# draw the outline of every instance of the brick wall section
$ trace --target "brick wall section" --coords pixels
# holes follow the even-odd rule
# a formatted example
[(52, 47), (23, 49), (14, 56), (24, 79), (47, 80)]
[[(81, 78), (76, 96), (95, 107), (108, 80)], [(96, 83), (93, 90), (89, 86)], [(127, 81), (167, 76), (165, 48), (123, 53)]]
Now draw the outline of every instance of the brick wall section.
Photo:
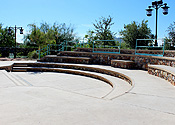
[(150, 66), (148, 68), (148, 73), (152, 75), (154, 75), (169, 81), (171, 84), (175, 86), (175, 74), (165, 70), (159, 68), (155, 68)]

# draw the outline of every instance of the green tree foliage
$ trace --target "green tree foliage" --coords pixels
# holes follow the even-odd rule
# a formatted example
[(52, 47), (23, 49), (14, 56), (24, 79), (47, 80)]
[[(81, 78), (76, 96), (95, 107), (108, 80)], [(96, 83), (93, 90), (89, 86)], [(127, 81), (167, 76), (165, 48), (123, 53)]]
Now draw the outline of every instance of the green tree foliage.
[(168, 30), (168, 38), (173, 47), (175, 46), (175, 22), (171, 23), (173, 24), (169, 24), (171, 25), (169, 26), (167, 32)]
[[(96, 38), (99, 40), (114, 40), (115, 34), (117, 34), (111, 31), (111, 27), (114, 23), (112, 22), (113, 18), (110, 16), (107, 18), (103, 17), (99, 18), (98, 22), (96, 19), (96, 23), (93, 24), (95, 28)], [(107, 41), (105, 43), (104, 41), (104, 46), (107, 45), (115, 45), (115, 42)]]
[[(124, 26), (125, 29), (120, 31), (120, 35), (124, 36), (123, 37), (123, 39), (131, 48), (135, 48), (136, 44), (136, 39), (149, 39), (154, 38), (154, 36), (151, 32), (151, 29), (149, 28), (147, 23), (149, 22), (144, 20), (143, 20), (141, 24), (136, 23), (138, 22), (133, 21), (131, 24), (125, 25)], [(138, 45), (143, 46), (148, 45), (148, 41), (145, 41), (138, 43)]]
[(87, 39), (87, 42), (90, 48), (91, 47), (93, 46), (93, 41), (98, 39), (97, 36), (96, 36), (94, 31), (92, 30), (90, 30), (86, 33), (88, 34), (84, 36), (86, 37), (83, 37)]
[(36, 26), (36, 24), (29, 24), (28, 27), (30, 28), (29, 33), (30, 34), (25, 35), (24, 40), (25, 44), (31, 46), (31, 45), (39, 47), (49, 44), (59, 44), (64, 41), (66, 40), (68, 41), (73, 40), (75, 36), (74, 31), (74, 30), (71, 26), (71, 25), (67, 27), (65, 23), (61, 24), (54, 23), (53, 26), (51, 26), (47, 23), (41, 23), (40, 27)]
[(171, 41), (169, 38), (165, 37), (164, 41), (165, 43), (165, 50), (170, 50), (171, 48), (171, 43), (170, 45)]
[(14, 47), (15, 45), (15, 41), (14, 37), (15, 35), (13, 30), (12, 29), (10, 36), (8, 33), (8, 28), (6, 27), (7, 28), (2, 28), (2, 24), (0, 24), (0, 46), (3, 47)]

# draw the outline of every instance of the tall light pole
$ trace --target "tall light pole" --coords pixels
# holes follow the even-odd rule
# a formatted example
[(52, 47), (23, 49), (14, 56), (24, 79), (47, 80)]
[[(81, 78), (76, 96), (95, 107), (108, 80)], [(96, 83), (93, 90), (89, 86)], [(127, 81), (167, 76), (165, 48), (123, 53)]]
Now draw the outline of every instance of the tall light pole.
[(163, 14), (166, 15), (168, 14), (168, 8), (171, 8), (167, 6), (167, 3), (164, 3), (164, 5), (162, 0), (159, 1), (156, 1), (152, 2), (152, 6), (148, 6), (148, 9), (146, 9), (147, 13), (147, 16), (152, 16), (152, 13), (153, 9), (156, 9), (156, 26), (155, 41), (155, 46), (158, 46), (157, 39), (157, 28), (158, 14), (158, 9), (161, 8), (163, 9)]
[(14, 58), (16, 58), (16, 33), (18, 28), (20, 30), (20, 34), (23, 34), (23, 30), (22, 27), (16, 27), (16, 24), (15, 27), (9, 27), (8, 32), (9, 36), (11, 34), (11, 30), (15, 30), (15, 47), (14, 54)]

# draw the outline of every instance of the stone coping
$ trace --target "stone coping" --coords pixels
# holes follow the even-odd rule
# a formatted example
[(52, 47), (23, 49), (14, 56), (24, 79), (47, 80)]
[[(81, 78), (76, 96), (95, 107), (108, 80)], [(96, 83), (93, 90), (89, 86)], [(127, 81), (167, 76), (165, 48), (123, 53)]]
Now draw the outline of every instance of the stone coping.
[(133, 61), (129, 60), (114, 60), (116, 59), (110, 61), (115, 62), (120, 62), (123, 63), (121, 62), (128, 63), (135, 63)]

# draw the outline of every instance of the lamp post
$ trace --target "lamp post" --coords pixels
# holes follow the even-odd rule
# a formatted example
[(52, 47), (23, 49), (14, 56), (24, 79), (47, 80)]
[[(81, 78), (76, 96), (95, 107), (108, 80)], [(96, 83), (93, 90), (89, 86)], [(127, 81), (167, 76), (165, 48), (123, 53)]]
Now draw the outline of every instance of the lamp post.
[(16, 24), (15, 27), (9, 27), (8, 32), (9, 36), (11, 34), (11, 30), (15, 30), (15, 47), (14, 54), (14, 58), (16, 58), (16, 33), (18, 28), (20, 30), (20, 34), (23, 34), (23, 30), (22, 27), (16, 27)]
[(171, 8), (167, 6), (167, 3), (163, 3), (163, 1), (161, 0), (160, 1), (156, 1), (152, 2), (152, 6), (148, 6), (148, 9), (146, 9), (147, 13), (147, 16), (152, 16), (152, 13), (153, 9), (156, 9), (156, 26), (155, 41), (155, 46), (158, 46), (157, 39), (157, 23), (158, 13), (158, 9), (161, 8), (163, 9), (163, 14), (166, 15), (168, 14), (168, 8)]

